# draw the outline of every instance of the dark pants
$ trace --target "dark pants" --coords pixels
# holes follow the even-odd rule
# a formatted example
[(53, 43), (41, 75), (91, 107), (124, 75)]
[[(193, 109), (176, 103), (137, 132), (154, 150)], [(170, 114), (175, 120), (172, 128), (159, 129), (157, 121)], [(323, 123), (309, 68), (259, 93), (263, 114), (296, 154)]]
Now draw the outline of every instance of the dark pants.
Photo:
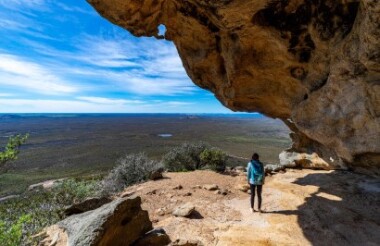
[(261, 209), (262, 199), (262, 185), (254, 185), (250, 184), (251, 196), (251, 208), (254, 208), (254, 201), (256, 190), (257, 188), (258, 202), (258, 209)]

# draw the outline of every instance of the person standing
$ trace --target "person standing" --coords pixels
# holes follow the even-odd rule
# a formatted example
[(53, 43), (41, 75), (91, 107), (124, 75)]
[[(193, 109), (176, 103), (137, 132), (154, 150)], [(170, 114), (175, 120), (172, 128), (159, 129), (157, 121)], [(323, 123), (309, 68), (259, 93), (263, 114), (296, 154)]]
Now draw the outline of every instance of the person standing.
[(250, 203), (252, 212), (255, 212), (254, 207), (255, 194), (257, 190), (258, 202), (258, 212), (262, 212), (261, 208), (262, 200), (262, 185), (263, 187), (265, 177), (264, 168), (263, 164), (261, 163), (259, 159), (259, 155), (256, 153), (254, 153), (251, 160), (248, 164), (247, 169), (247, 174), (248, 184), (250, 185), (251, 195)]

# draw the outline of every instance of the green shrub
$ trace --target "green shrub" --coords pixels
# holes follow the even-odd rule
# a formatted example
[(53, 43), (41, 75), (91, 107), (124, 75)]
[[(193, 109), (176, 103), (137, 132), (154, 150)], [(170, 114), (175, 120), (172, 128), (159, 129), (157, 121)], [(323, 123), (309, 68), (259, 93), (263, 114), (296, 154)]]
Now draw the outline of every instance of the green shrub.
[(163, 159), (163, 163), (166, 169), (176, 172), (181, 171), (190, 171), (202, 168), (202, 164), (200, 158), (200, 154), (209, 146), (206, 144), (201, 142), (196, 144), (186, 143), (172, 149), (166, 154), (164, 155)]
[(18, 135), (10, 137), (7, 144), (0, 152), (0, 167), (4, 165), (6, 162), (17, 159), (17, 155), (19, 154), (19, 147), (26, 142), (27, 139), (29, 135), (27, 134), (23, 136), (19, 135)]
[(210, 148), (212, 149), (205, 149), (200, 155), (200, 159), (203, 167), (204, 166), (208, 167), (211, 169), (215, 171), (222, 172), (225, 170), (227, 157), (226, 153), (219, 149), (215, 148)]
[(20, 245), (22, 240), (24, 228), (25, 224), (29, 223), (31, 220), (31, 216), (29, 215), (21, 215), (23, 216), (19, 217), (17, 221), (8, 227), (6, 223), (5, 222), (0, 220), (0, 239), (1, 245), (6, 246), (11, 246)]
[(128, 186), (142, 181), (147, 180), (152, 172), (162, 168), (161, 163), (154, 160), (149, 159), (145, 154), (142, 153), (138, 154), (133, 154), (127, 155), (123, 158), (119, 159), (117, 164), (103, 180), (102, 183), (102, 194), (107, 195), (119, 192)]
[(81, 202), (82, 201), (89, 197), (94, 197), (100, 195), (100, 191), (101, 185), (99, 181), (95, 179), (91, 180), (79, 180), (71, 178), (65, 180), (61, 183), (55, 186), (52, 190), (53, 197), (55, 203), (62, 205), (70, 205), (73, 203)]

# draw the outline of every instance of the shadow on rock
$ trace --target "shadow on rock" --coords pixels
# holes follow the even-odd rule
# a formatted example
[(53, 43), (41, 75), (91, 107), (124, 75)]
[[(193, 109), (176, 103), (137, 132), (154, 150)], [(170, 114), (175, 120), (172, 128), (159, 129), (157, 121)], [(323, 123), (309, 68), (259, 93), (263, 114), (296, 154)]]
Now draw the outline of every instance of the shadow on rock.
[(305, 203), (299, 206), (297, 210), (271, 211), (267, 211), (264, 213), (273, 213), (287, 215), (297, 215), (299, 224), (302, 229), (305, 236), (313, 245), (380, 245), (380, 180), (375, 178), (344, 171), (336, 171), (328, 174), (324, 173), (314, 173), (298, 179), (292, 183), (303, 186), (318, 186), (318, 190), (305, 199)]

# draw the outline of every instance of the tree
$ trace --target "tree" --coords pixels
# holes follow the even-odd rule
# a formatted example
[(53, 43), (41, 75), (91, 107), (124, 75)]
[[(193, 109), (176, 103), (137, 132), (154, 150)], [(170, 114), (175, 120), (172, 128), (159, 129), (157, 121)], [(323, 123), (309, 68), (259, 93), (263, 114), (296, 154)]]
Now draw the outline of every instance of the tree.
[(22, 135), (18, 134), (19, 135), (11, 136), (9, 139), (7, 145), (3, 148), (1, 149), (0, 154), (0, 167), (3, 166), (9, 161), (17, 159), (17, 157), (20, 151), (19, 150), (20, 146), (25, 143), (27, 139), (29, 136), (29, 134)]

